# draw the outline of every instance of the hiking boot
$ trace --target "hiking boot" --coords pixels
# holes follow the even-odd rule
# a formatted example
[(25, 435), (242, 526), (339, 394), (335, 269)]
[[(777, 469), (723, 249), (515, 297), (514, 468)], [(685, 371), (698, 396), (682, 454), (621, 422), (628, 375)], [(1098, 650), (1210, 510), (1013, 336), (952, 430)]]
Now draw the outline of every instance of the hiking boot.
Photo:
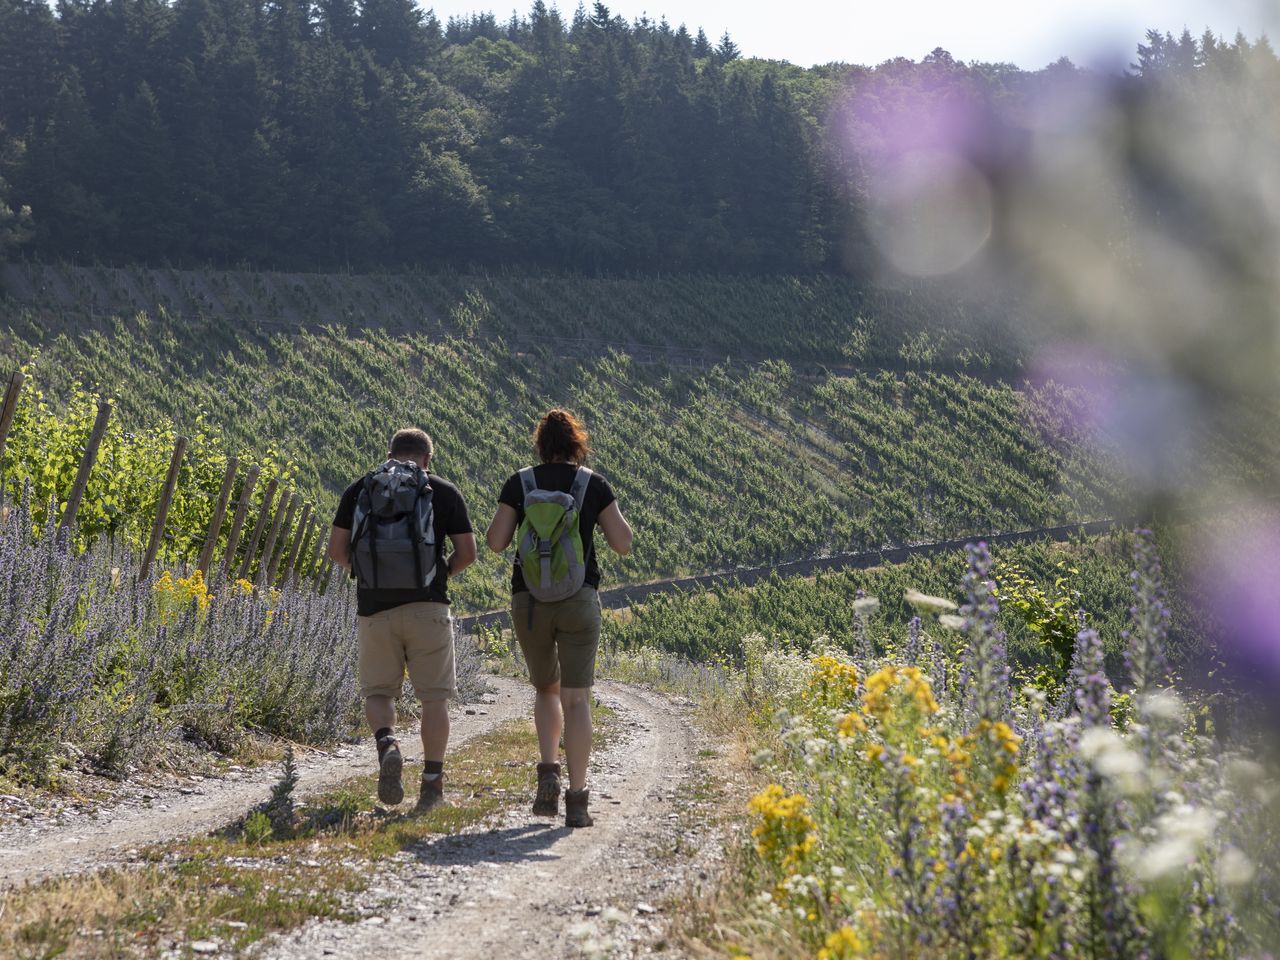
[(400, 804), (404, 797), (402, 778), (403, 761), (398, 741), (393, 736), (386, 736), (378, 741), (379, 771), (377, 790), (378, 799), (385, 804), (392, 805)]
[(588, 827), (593, 825), (593, 820), (588, 812), (589, 788), (584, 788), (578, 791), (570, 790), (565, 791), (565, 827)]
[(420, 783), (420, 791), (415, 810), (420, 813), (426, 812), (436, 807), (447, 803), (444, 796), (445, 773), (430, 776), (424, 775)]
[(559, 811), (559, 800), (561, 792), (560, 764), (553, 763), (538, 763), (537, 768), (537, 788), (536, 797), (532, 807), (533, 815), (556, 817)]

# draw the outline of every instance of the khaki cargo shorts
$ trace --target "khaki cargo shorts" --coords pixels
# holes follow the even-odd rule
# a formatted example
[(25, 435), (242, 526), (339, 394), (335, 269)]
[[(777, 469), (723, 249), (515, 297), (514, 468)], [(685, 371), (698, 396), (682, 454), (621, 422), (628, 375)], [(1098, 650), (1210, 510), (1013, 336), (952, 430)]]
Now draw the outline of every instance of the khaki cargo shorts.
[[(557, 681), (567, 688), (588, 688), (594, 684), (595, 664), (601, 629), (601, 608), (596, 588), (584, 587), (571, 597), (551, 603), (535, 602), (527, 592), (515, 593), (512, 603), (512, 618), (515, 635), (525, 658), (531, 682), (535, 687), (543, 688)], [(532, 603), (533, 609), (531, 625), (529, 608)]]
[(423, 701), (447, 700), (456, 692), (456, 681), (452, 621), (448, 604), (433, 602), (411, 602), (367, 617), (358, 617), (358, 668), (362, 697), (379, 696), (397, 697), (402, 690), (406, 669), (416, 695)]

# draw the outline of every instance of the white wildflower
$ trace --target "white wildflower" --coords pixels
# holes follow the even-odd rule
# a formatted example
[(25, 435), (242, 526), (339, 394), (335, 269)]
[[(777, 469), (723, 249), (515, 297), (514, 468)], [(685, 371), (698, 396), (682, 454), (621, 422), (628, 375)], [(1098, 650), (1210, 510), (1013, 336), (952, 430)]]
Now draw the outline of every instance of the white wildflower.
[(961, 632), (965, 630), (967, 621), (964, 617), (952, 614), (941, 614), (938, 619), (939, 624), (943, 627), (950, 630)]
[(958, 609), (958, 605), (949, 599), (927, 595), (913, 588), (908, 588), (904, 593), (904, 600), (921, 613), (927, 613), (944, 614), (953, 612)]
[(1243, 886), (1252, 880), (1256, 872), (1255, 866), (1244, 853), (1234, 846), (1228, 845), (1224, 850), (1218, 861), (1217, 869), (1219, 878), (1224, 886), (1233, 887)]
[(1265, 775), (1265, 770), (1261, 764), (1243, 757), (1237, 757), (1231, 759), (1226, 766), (1226, 774), (1228, 779), (1241, 786), (1249, 786), (1261, 782)]
[(1141, 699), (1141, 710), (1146, 716), (1173, 724), (1181, 721), (1185, 712), (1184, 706), (1180, 697), (1172, 690), (1162, 690), (1146, 696)]
[(874, 597), (865, 597), (854, 600), (852, 605), (854, 613), (863, 616), (868, 616), (876, 612), (880, 606), (880, 602), (878, 598)]
[(1164, 834), (1184, 839), (1193, 844), (1203, 844), (1212, 836), (1217, 822), (1217, 817), (1213, 811), (1184, 804), (1161, 815), (1157, 823), (1158, 827)]
[(1086, 729), (1081, 733), (1079, 741), (1079, 750), (1082, 757), (1087, 761), (1093, 761), (1101, 755), (1118, 750), (1127, 750), (1120, 736), (1112, 729), (1106, 726), (1095, 726)]
[(1153, 882), (1179, 875), (1194, 862), (1196, 855), (1196, 846), (1186, 837), (1171, 837), (1148, 847), (1135, 858), (1134, 869), (1139, 878), (1148, 882)]

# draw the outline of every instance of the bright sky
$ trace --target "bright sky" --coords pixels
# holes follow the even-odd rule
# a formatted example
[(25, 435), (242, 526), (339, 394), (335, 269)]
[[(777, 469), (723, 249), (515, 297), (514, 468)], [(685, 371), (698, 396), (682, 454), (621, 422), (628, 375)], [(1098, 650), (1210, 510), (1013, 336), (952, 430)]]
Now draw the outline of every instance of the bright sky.
[[(1264, 31), (1280, 42), (1280, 0), (789, 0), (785, 3), (737, 0), (605, 0), (611, 11), (630, 20), (644, 14), (655, 20), (664, 15), (674, 26), (685, 23), (693, 33), (700, 25), (714, 41), (727, 29), (745, 55), (787, 60), (805, 66), (833, 61), (874, 64), (898, 55), (917, 60), (939, 45), (959, 60), (1007, 61), (1033, 70), (1066, 55), (1079, 64), (1129, 63), (1136, 45), (1149, 27), (1179, 34), (1185, 25), (1198, 37), (1206, 27), (1232, 38), (1239, 29), (1252, 39)], [(509, 18), (513, 8), (525, 16), (533, 0), (419, 0), (434, 9), (440, 20), (481, 10), (495, 12), (501, 22)], [(577, 0), (557, 0), (556, 5), (567, 18), (577, 6)]]

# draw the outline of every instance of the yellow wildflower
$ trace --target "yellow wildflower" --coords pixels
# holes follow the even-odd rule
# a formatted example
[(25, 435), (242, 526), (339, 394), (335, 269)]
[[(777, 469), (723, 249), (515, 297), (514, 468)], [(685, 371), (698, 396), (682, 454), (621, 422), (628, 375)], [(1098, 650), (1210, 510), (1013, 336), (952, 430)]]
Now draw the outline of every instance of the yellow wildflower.
[(855, 712), (850, 712), (841, 718), (837, 726), (837, 731), (841, 736), (850, 737), (857, 733), (866, 733), (868, 730), (868, 726), (861, 716)]
[(819, 950), (816, 960), (852, 960), (860, 955), (864, 949), (864, 944), (852, 928), (848, 926), (843, 926), (827, 936), (824, 948)]
[(826, 706), (837, 707), (850, 703), (857, 696), (858, 674), (854, 666), (827, 655), (815, 657), (811, 663), (812, 672), (803, 695), (804, 700)]

